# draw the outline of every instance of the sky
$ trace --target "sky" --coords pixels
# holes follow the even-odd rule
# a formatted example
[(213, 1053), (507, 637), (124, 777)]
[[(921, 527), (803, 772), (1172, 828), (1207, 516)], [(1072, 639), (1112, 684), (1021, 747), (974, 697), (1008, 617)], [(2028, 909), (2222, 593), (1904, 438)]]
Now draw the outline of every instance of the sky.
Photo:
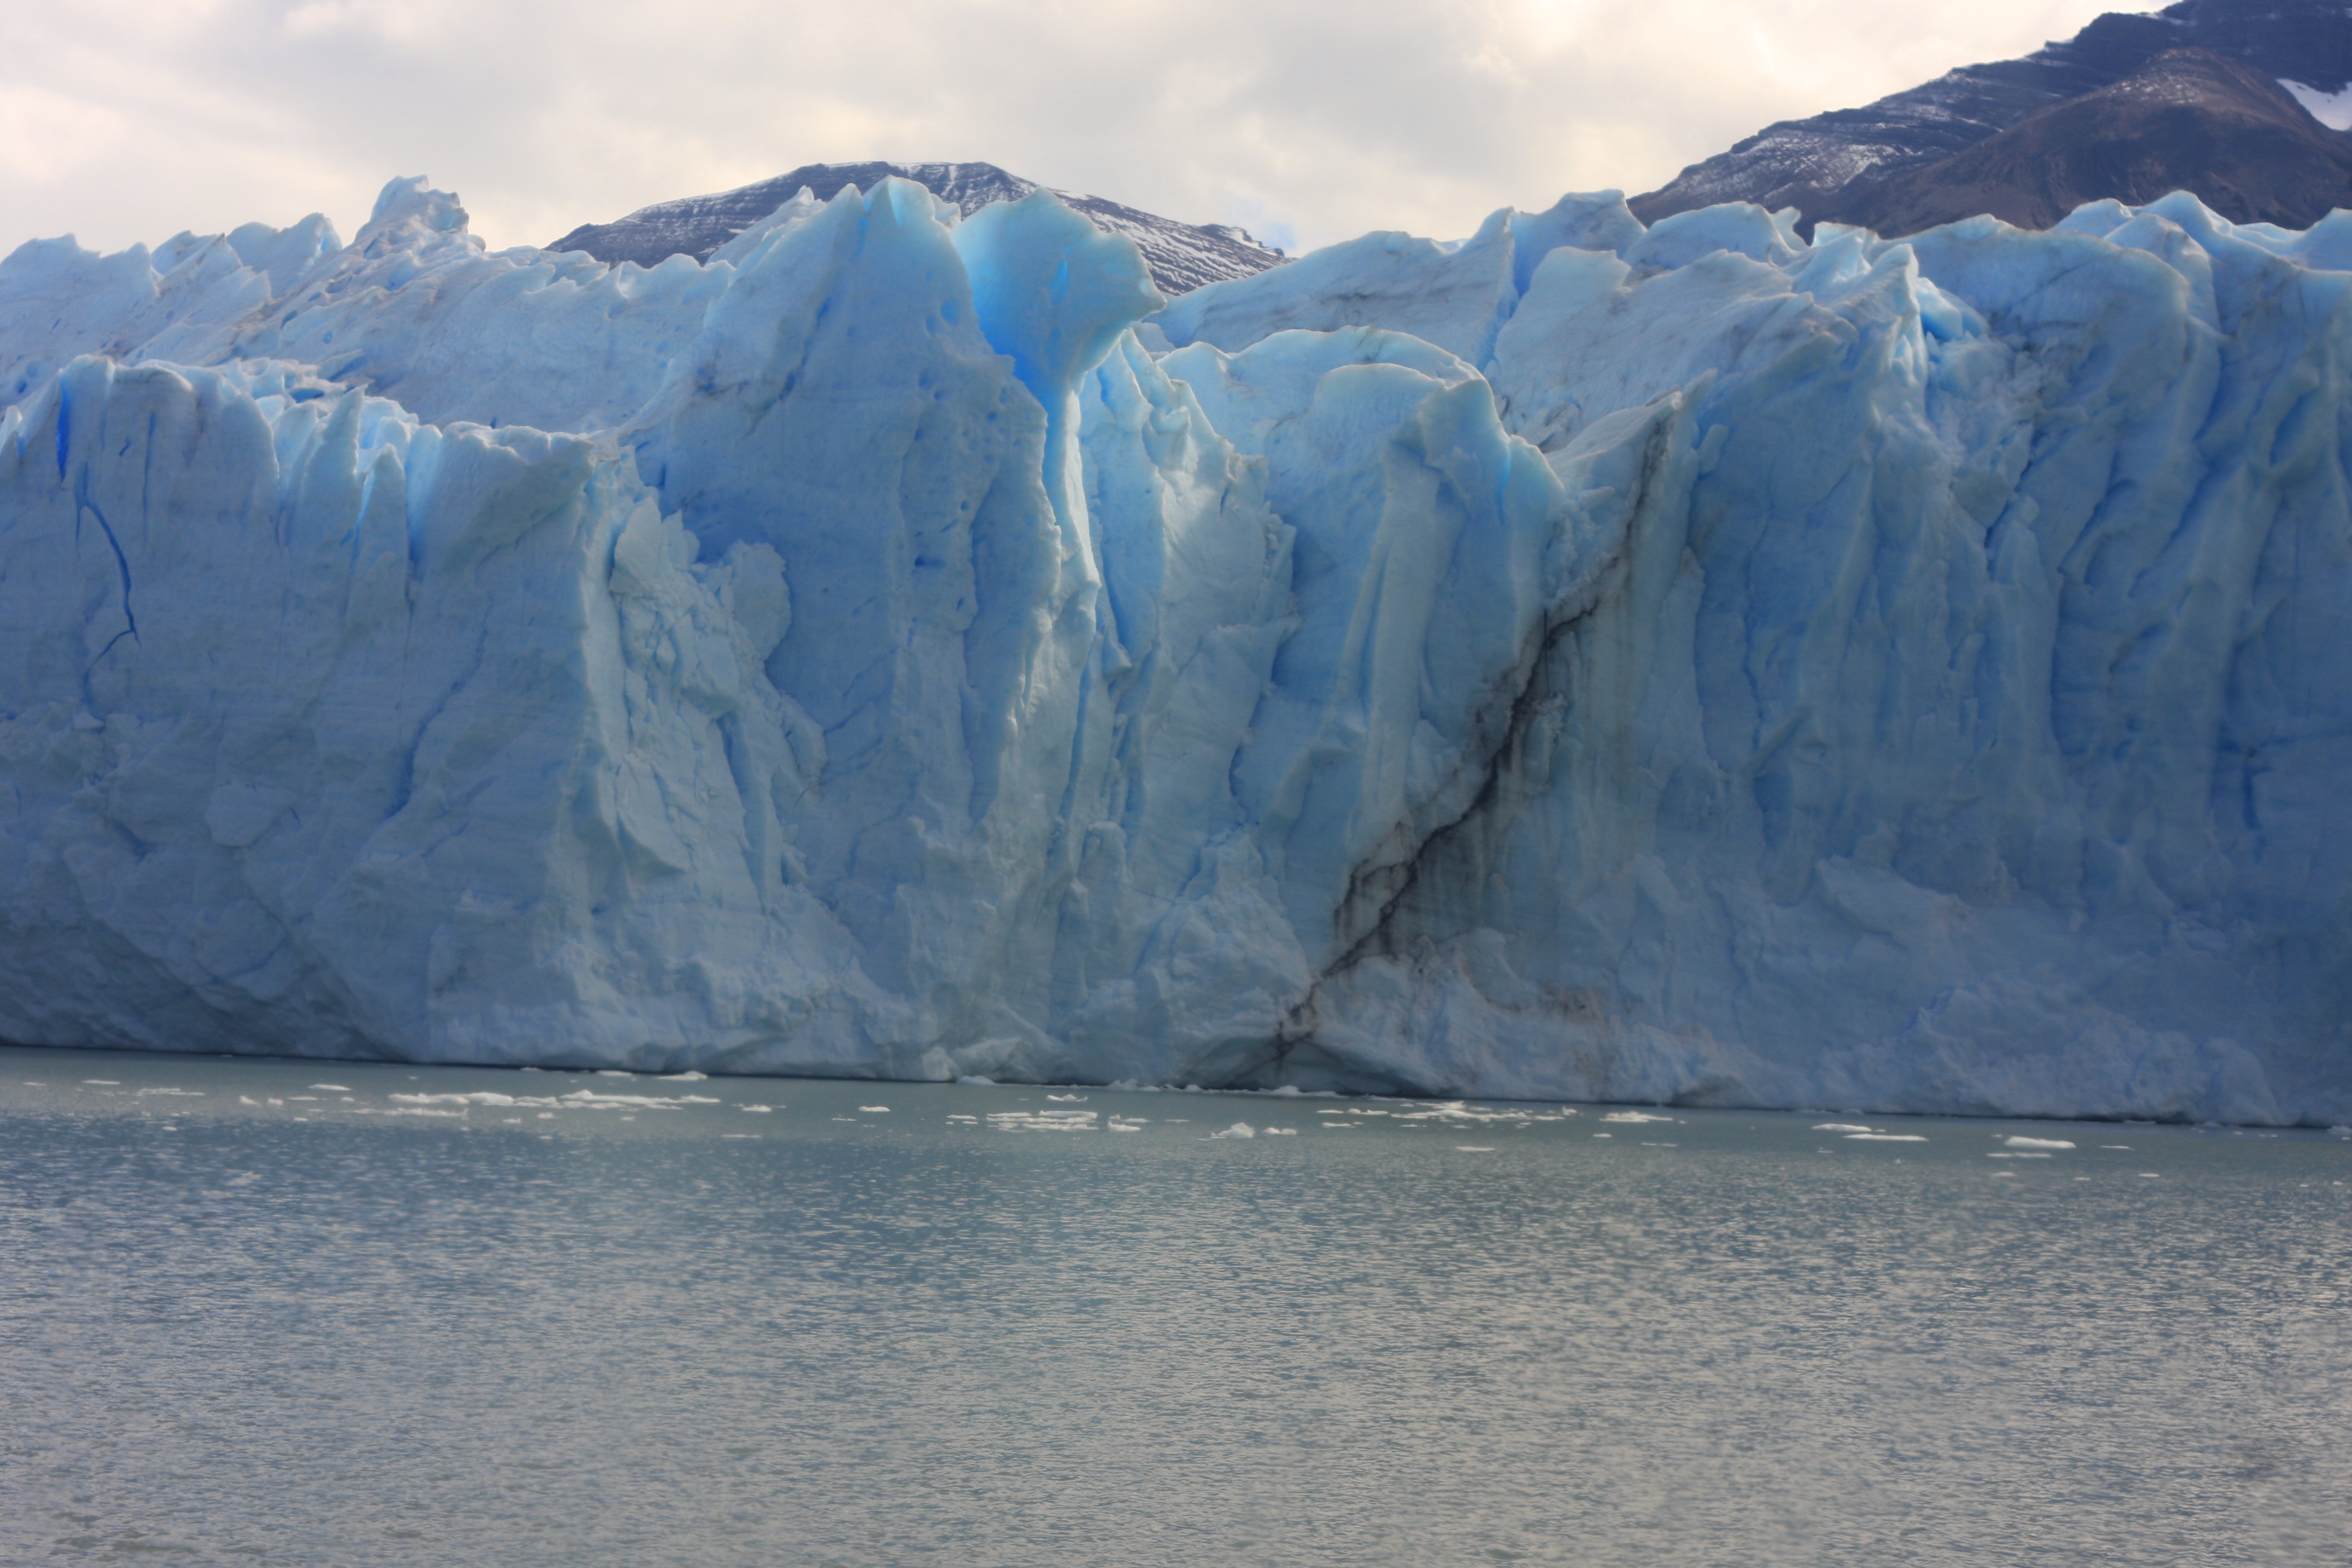
[(26, 238), (71, 233), (98, 249), (324, 211), (348, 238), (388, 177), (418, 174), (459, 195), (490, 245), (537, 244), (656, 200), (727, 188), (815, 161), (989, 161), (1030, 178), (1194, 222), (1234, 222), (1295, 251), (1380, 227), (1460, 237), (1496, 206), (1542, 207), (1567, 190), (1646, 190), (1772, 121), (1864, 103), (1963, 63), (2017, 56), (2138, 0), (1980, 0), (1931, 7), (1845, 0), (6, 0), (0, 61), (0, 253)]

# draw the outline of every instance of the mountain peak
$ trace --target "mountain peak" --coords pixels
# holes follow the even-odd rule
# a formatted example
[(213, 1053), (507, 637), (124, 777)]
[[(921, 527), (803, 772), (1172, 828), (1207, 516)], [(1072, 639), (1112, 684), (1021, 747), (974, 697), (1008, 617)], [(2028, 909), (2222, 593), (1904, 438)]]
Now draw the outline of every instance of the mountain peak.
[(1800, 208), (1807, 225), (1827, 217), (1847, 221), (1865, 205), (1864, 191), (1954, 156), (2036, 115), (2130, 78), (2174, 49), (2199, 49), (2242, 64), (2266, 79), (2290, 79), (2315, 100), (2326, 100), (2352, 86), (2352, 4), (2345, 0), (2183, 0), (2156, 14), (2103, 14), (2074, 36), (2020, 58), (1967, 66), (1870, 104), (1771, 125), (1715, 156), (1687, 167), (1665, 186), (1630, 200), (1633, 213), (1649, 224), (1679, 211), (1735, 200)]
[[(715, 194), (670, 200), (641, 208), (612, 223), (583, 225), (547, 247), (553, 251), (582, 250), (609, 263), (634, 261), (649, 268), (678, 253), (706, 261), (719, 247), (805, 188), (822, 201), (850, 186), (866, 189), (890, 176), (911, 180), (969, 216), (994, 202), (1018, 200), (1042, 187), (1037, 184), (984, 162), (907, 163), (867, 162), (807, 164), (777, 176)], [(1102, 198), (1058, 191), (1054, 194), (1100, 228), (1134, 238), (1158, 287), (1171, 298), (1212, 282), (1252, 275), (1286, 260), (1282, 252), (1262, 245), (1244, 230), (1230, 225), (1188, 225)]]
[(2352, 198), (2352, 139), (2321, 125), (2276, 80), (2246, 64), (2203, 48), (2181, 48), (2159, 55), (2128, 77), (2024, 120), (1954, 156), (1846, 193), (1828, 216), (1888, 235), (1906, 234), (1984, 212), (2024, 227), (2048, 227), (2085, 202), (2109, 197), (2139, 205), (2185, 188), (2232, 222), (2269, 222), (2300, 229)]

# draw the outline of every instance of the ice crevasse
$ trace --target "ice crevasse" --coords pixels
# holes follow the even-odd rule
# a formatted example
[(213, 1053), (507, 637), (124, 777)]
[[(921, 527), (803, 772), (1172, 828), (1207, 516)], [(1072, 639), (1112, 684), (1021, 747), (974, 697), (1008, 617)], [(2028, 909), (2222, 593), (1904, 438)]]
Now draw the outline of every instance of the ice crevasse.
[(911, 184), (790, 202), (701, 265), (484, 249), (453, 197), (399, 180), (349, 246), (320, 218), (103, 256), (41, 240), (0, 263), (0, 1037), (17, 1043), (845, 1075), (1390, 1089), (1517, 1097), (2321, 1123), (2352, 1119), (2352, 509), (2347, 503), (2352, 214), (2300, 233), (2226, 224), (2189, 198), (2086, 207), (2048, 234), (1974, 219), (1898, 242), (1731, 205), (1639, 225), (1613, 192), (1495, 218), (1454, 246), (1381, 233), (1165, 302), (1133, 249), (1041, 195), (962, 218)]

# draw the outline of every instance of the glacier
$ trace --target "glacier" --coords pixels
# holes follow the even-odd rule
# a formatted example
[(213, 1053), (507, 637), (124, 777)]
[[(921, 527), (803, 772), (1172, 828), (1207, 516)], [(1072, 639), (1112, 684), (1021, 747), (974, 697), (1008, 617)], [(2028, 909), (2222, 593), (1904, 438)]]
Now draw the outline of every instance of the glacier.
[(2352, 766), (2351, 214), (2301, 233), (2223, 222), (2190, 197), (2087, 206), (2046, 234), (1977, 218), (1898, 241), (1735, 204), (1640, 224), (1614, 191), (1497, 215), (1457, 244), (1380, 233), (1166, 301), (1135, 248), (1042, 192), (967, 215), (904, 180), (792, 199), (698, 264), (484, 247), (454, 196), (397, 179), (348, 246), (321, 217), (101, 254), (32, 241), (0, 266), (0, 1038), (22, 1044), (940, 1079), (952, 1077), (2318, 1125), (2352, 1121), (2352, 838), (2334, 826)]

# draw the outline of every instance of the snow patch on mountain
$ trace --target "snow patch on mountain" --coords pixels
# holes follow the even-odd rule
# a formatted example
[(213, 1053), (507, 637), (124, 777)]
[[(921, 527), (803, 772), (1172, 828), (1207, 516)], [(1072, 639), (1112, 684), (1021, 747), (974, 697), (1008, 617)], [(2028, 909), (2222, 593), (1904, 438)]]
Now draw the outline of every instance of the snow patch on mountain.
[(2352, 131), (2352, 84), (2330, 93), (2294, 79), (2281, 78), (2280, 83), (2312, 116), (2328, 128), (2338, 131)]

